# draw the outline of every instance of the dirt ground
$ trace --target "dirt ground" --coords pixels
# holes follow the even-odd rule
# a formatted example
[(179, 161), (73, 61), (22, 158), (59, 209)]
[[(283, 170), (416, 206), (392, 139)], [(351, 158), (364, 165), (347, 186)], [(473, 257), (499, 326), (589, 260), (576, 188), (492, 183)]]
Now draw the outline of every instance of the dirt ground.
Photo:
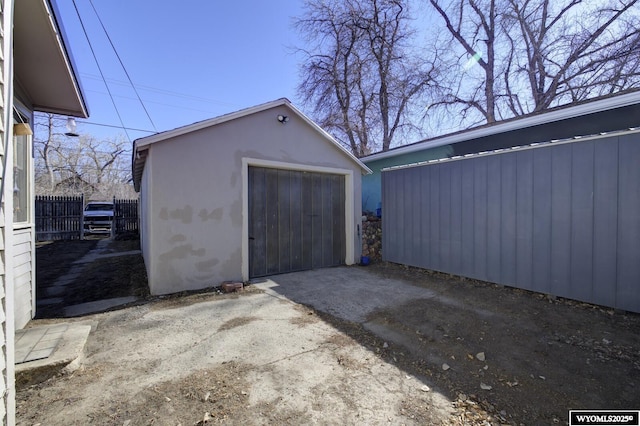
[(468, 424), (473, 424), (474, 411), (479, 408), (510, 423), (531, 424), (566, 424), (568, 409), (640, 409), (640, 315), (472, 280), (467, 280), (417, 269), (382, 263), (374, 267), (380, 276), (392, 276), (438, 292), (441, 297), (450, 298), (451, 304), (440, 303), (432, 299), (417, 300), (390, 310), (382, 310), (368, 319), (370, 324), (381, 324), (387, 332), (395, 333), (408, 354), (405, 361), (413, 367), (408, 370), (432, 377), (438, 385), (449, 390), (449, 394), (455, 405), (463, 410), (460, 414)]
[[(640, 409), (640, 315), (628, 313), (481, 282), (381, 262), (367, 267), (372, 277), (393, 278), (438, 294), (438, 298), (415, 299), (405, 304), (377, 310), (363, 324), (343, 320), (307, 306), (282, 304), (276, 311), (278, 319), (266, 308), (267, 297), (251, 285), (243, 294), (224, 295), (213, 289), (207, 292), (163, 298), (144, 296), (146, 304), (71, 321), (91, 321), (95, 328), (87, 345), (87, 359), (77, 372), (55, 376), (46, 382), (20, 390), (17, 395), (18, 425), (81, 424), (114, 425), (295, 424), (538, 425), (567, 424), (567, 409)], [(91, 269), (97, 290), (79, 291), (64, 302), (78, 303), (82, 297), (105, 297), (105, 288), (113, 288), (119, 298), (126, 291), (141, 292), (136, 267), (104, 264)], [(41, 272), (41, 247), (37, 251), (38, 277), (60, 274), (74, 249), (58, 242), (55, 251), (45, 244), (48, 267)], [(200, 335), (191, 344), (162, 340), (176, 326), (179, 333)], [(240, 329), (257, 333), (242, 345), (231, 338)], [(179, 343), (179, 358), (165, 359), (164, 350)], [(132, 246), (114, 241), (114, 249), (130, 250)], [(219, 318), (223, 306), (232, 309), (227, 318)], [(33, 325), (62, 321), (58, 319), (41, 319)], [(212, 362), (213, 354), (222, 362)]]

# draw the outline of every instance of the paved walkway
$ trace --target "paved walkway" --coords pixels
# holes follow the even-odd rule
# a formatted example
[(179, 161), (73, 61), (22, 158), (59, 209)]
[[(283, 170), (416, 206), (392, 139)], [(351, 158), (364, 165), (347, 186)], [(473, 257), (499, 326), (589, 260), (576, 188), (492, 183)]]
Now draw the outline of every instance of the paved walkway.
[[(72, 267), (67, 273), (60, 277), (50, 286), (43, 290), (46, 297), (37, 299), (37, 308), (41, 309), (49, 306), (62, 304), (64, 301), (63, 296), (66, 290), (66, 287), (80, 279), (85, 268), (89, 264), (97, 260), (107, 258), (120, 256), (140, 254), (140, 250), (136, 250), (123, 252), (109, 252), (108, 247), (111, 239), (102, 239), (97, 244), (95, 248), (90, 251), (84, 256), (74, 262)], [(119, 298), (109, 299), (64, 307), (64, 317), (71, 317), (84, 315), (104, 311), (111, 308), (133, 302), (138, 299), (134, 297), (121, 297)]]
[[(15, 349), (16, 379), (19, 384), (26, 385), (40, 380), (46, 375), (73, 364), (80, 358), (85, 343), (92, 326), (66, 323), (59, 323), (54, 325), (35, 327), (22, 329), (15, 332)], [(73, 263), (72, 267), (67, 273), (60, 277), (50, 286), (44, 289), (45, 297), (37, 300), (38, 309), (64, 303), (64, 295), (67, 286), (82, 279), (82, 274), (87, 265), (97, 260), (105, 258), (139, 254), (140, 250), (121, 252), (108, 252), (110, 239), (103, 239), (98, 242), (95, 248)], [(76, 317), (105, 311), (109, 309), (136, 301), (137, 297), (121, 297), (63, 307), (63, 317)]]

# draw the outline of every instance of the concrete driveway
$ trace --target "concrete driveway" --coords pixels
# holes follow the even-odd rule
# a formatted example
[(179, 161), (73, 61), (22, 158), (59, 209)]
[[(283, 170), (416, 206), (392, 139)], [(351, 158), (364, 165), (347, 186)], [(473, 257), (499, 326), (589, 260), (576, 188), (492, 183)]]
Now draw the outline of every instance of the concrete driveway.
[[(115, 311), (66, 320), (75, 325), (86, 324), (93, 327), (86, 344), (84, 358), (74, 364), (74, 371), (67, 371), (40, 384), (20, 390), (17, 396), (18, 425), (48, 424), (73, 425), (96, 424), (105, 425), (284, 424), (444, 424), (452, 411), (451, 401), (436, 391), (426, 378), (408, 373), (394, 363), (384, 342), (373, 338), (365, 344), (324, 320), (312, 310), (294, 302), (295, 292), (304, 286), (295, 284), (295, 274), (267, 280), (242, 294), (220, 295), (206, 294), (164, 299)], [(328, 293), (339, 293), (345, 282), (360, 282), (363, 289), (372, 276), (353, 267), (328, 270), (344, 279), (318, 283), (311, 272), (298, 275), (310, 293), (321, 286)], [(360, 319), (373, 305), (373, 298), (367, 307), (362, 306)], [(60, 324), (56, 321), (46, 320), (47, 325)]]
[[(405, 424), (409, 425), (562, 424), (570, 408), (604, 408), (619, 409), (640, 407), (637, 385), (640, 381), (640, 315), (616, 312), (598, 307), (486, 283), (460, 279), (385, 263), (366, 267), (341, 267), (274, 276), (248, 287), (244, 293), (227, 295), (206, 293), (183, 297), (168, 297), (125, 309), (73, 319), (71, 323), (91, 325), (84, 356), (75, 369), (17, 393), (19, 424), (109, 425), (310, 424)], [(58, 321), (46, 320), (45, 325), (60, 325)]]
[(348, 321), (362, 323), (366, 322), (367, 316), (379, 309), (398, 306), (411, 300), (438, 297), (436, 293), (427, 289), (413, 286), (402, 280), (391, 278), (385, 278), (372, 273), (365, 267), (354, 266), (319, 269), (273, 276), (264, 282), (255, 285), (278, 297), (283, 297), (289, 300), (306, 305)]

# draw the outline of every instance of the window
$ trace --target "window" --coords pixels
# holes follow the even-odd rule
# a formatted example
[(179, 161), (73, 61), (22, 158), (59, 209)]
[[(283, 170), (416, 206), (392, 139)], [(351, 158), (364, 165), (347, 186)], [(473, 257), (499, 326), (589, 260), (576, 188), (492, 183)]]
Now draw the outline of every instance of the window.
[[(30, 147), (31, 139), (31, 135), (23, 134), (18, 134), (24, 132), (15, 132), (13, 140), (13, 196), (14, 194), (13, 219), (13, 223), (29, 222), (31, 210), (30, 206), (31, 202), (30, 191), (30, 164), (31, 152)], [(14, 124), (27, 123), (27, 120), (22, 116), (14, 115)]]

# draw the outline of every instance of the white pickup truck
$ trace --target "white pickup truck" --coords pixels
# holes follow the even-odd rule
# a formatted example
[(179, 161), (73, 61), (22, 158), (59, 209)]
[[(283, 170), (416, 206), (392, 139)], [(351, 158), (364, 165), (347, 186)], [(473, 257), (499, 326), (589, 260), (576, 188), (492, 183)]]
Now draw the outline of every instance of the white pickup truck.
[(114, 215), (114, 206), (113, 202), (102, 201), (98, 202), (88, 202), (84, 209), (83, 219), (84, 225), (84, 233), (87, 234), (107, 234), (111, 233)]

